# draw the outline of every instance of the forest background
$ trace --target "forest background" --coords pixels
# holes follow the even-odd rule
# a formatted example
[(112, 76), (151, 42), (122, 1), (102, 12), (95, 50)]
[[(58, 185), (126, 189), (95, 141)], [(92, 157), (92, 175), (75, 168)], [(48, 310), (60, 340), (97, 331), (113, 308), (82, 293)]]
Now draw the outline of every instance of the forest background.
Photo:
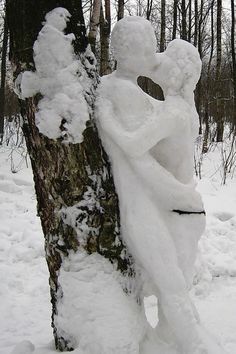
[[(200, 125), (199, 133), (203, 135), (202, 154), (206, 153), (210, 143), (214, 141), (219, 142), (223, 140), (225, 126), (230, 126), (229, 132), (235, 135), (236, 119), (236, 69), (235, 46), (235, 0), (226, 1), (218, 0), (177, 0), (169, 1), (163, 0), (159, 1), (151, 0), (120, 0), (113, 2), (109, 0), (83, 1), (83, 9), (89, 42), (98, 62), (100, 76), (105, 75), (112, 72), (115, 68), (115, 63), (110, 46), (110, 35), (112, 27), (118, 20), (127, 15), (137, 15), (147, 18), (152, 24), (155, 30), (157, 41), (157, 51), (163, 52), (170, 41), (176, 38), (184, 39), (197, 47), (203, 64), (201, 77), (195, 92), (195, 99), (199, 115)], [(0, 111), (0, 143), (3, 139), (4, 131), (4, 115), (6, 119), (5, 124), (13, 119), (19, 122), (19, 109), (17, 99), (14, 93), (10, 66), (8, 62), (8, 28), (5, 18), (5, 4), (3, 0), (0, 5), (1, 23), (0, 22), (1, 64)], [(163, 99), (162, 90), (149, 79), (140, 77), (138, 83), (146, 92), (158, 99)]]

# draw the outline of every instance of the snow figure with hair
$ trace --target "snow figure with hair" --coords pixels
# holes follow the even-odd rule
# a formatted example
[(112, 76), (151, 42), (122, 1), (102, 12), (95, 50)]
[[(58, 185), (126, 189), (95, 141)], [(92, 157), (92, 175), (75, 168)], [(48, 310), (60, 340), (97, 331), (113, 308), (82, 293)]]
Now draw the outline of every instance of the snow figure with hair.
[[(172, 41), (164, 54), (155, 54), (156, 40), (151, 24), (145, 19), (138, 17), (128, 17), (121, 20), (115, 25), (112, 35), (112, 44), (117, 62), (117, 71), (102, 78), (97, 100), (97, 116), (100, 135), (111, 162), (120, 205), (122, 237), (131, 251), (138, 267), (141, 271), (143, 281), (141, 298), (145, 295), (156, 295), (158, 299), (158, 313), (159, 323), (155, 329), (148, 328), (146, 337), (140, 346), (140, 354), (168, 354), (172, 353), (185, 354), (222, 354), (221, 350), (204, 337), (197, 313), (188, 293), (191, 282), (198, 241), (205, 227), (205, 214), (201, 198), (195, 187), (193, 180), (193, 146), (197, 131), (197, 123), (198, 119), (193, 100), (193, 91), (200, 75), (201, 63), (196, 49), (188, 43), (180, 40)], [(137, 79), (140, 75), (149, 77), (163, 87), (165, 102), (157, 101), (142, 91), (137, 84)]]

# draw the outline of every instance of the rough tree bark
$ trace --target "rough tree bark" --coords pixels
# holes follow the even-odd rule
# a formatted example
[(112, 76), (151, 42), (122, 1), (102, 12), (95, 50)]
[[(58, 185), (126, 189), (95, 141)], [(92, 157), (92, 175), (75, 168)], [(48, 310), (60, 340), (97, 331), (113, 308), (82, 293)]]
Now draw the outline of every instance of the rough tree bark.
[(188, 15), (188, 42), (192, 43), (191, 42), (192, 34), (192, 0), (189, 0), (188, 13), (189, 17)]
[(221, 77), (221, 73), (222, 51), (222, 0), (217, 0), (217, 26), (216, 31), (217, 29), (216, 42), (216, 75), (215, 79), (216, 83), (215, 82), (216, 90), (216, 116), (217, 130), (216, 141), (218, 142), (222, 142), (223, 140), (224, 125), (223, 118), (224, 118), (222, 113), (222, 101), (220, 98), (221, 85), (220, 81)]
[(91, 46), (91, 48), (94, 54), (96, 55), (96, 42), (97, 32), (99, 25), (100, 18), (101, 4), (101, 0), (95, 0), (93, 1), (92, 10), (92, 14), (91, 16), (88, 37), (89, 42)]
[[(95, 236), (92, 232), (88, 235), (85, 249), (88, 254), (97, 252), (116, 264), (118, 269), (123, 273), (133, 275), (132, 261), (129, 256), (123, 258), (125, 248), (122, 242), (114, 242), (119, 237), (119, 214), (118, 199), (116, 194), (107, 156), (102, 147), (93, 119), (94, 90), (97, 84), (97, 76), (94, 72), (93, 79), (93, 85), (85, 97), (91, 109), (91, 116), (84, 134), (84, 141), (80, 144), (65, 144), (58, 140), (52, 140), (40, 134), (35, 124), (35, 114), (40, 97), (36, 96), (20, 102), (23, 121), (23, 130), (32, 164), (39, 214), (45, 239), (46, 258), (49, 270), (49, 279), (52, 307), (52, 324), (56, 348), (62, 351), (74, 349), (68, 344), (67, 334), (61, 336), (54, 320), (57, 313), (57, 304), (63, 292), (58, 280), (62, 260), (66, 258), (71, 250), (78, 252), (79, 244), (75, 229), (64, 223), (62, 217), (55, 211), (75, 205), (81, 201), (88, 187), (92, 189), (103, 210), (84, 208), (83, 218), (87, 218), (87, 225), (99, 229), (99, 234)], [(87, 45), (81, 2), (77, 0), (38, 0), (36, 5), (34, 0), (8, 0), (7, 7), (7, 16), (10, 32), (10, 59), (13, 65), (15, 78), (24, 70), (34, 70), (33, 57), (33, 44), (37, 37), (46, 13), (56, 7), (61, 6), (67, 8), (72, 16), (67, 29), (69, 33), (73, 32), (76, 38), (73, 44), (75, 52), (78, 58), (82, 58)], [(82, 220), (78, 220), (78, 229)]]
[(211, 74), (211, 68), (214, 50), (214, 0), (212, 0), (211, 5), (210, 13), (211, 19), (211, 42), (210, 55), (207, 70), (206, 94), (206, 100), (204, 117), (205, 129), (204, 134), (202, 151), (203, 153), (207, 153), (208, 149), (208, 139), (210, 131), (210, 123), (209, 125), (210, 115), (209, 111), (210, 105), (210, 94)]
[(109, 51), (110, 43), (111, 21), (111, 15), (110, 4), (110, 0), (105, 0), (105, 18), (104, 16), (103, 7), (101, 3), (100, 20), (100, 74), (101, 76), (106, 75), (111, 73), (111, 69), (109, 61), (109, 56), (110, 58)]
[(203, 24), (205, 15), (204, 12), (204, 0), (201, 0), (200, 2), (200, 6), (198, 18), (198, 44), (197, 46), (199, 53), (201, 60), (203, 56), (203, 48), (202, 50), (203, 44)]
[(231, 0), (231, 42), (232, 68), (233, 88), (233, 96), (234, 94), (233, 101), (233, 117), (234, 127), (236, 127), (236, 62), (235, 43), (235, 5), (234, 0)]
[(118, 4), (117, 15), (117, 21), (118, 21), (124, 17), (124, 0), (118, 0)]
[(187, 1), (183, 0), (181, 2), (181, 33), (180, 38), (187, 41), (187, 11), (186, 2)]
[(172, 40), (176, 39), (177, 27), (178, 8), (178, 4), (179, 0), (174, 0), (173, 5), (173, 27), (172, 36)]
[(147, 0), (147, 4), (146, 15), (147, 20), (150, 20), (151, 14), (152, 13), (153, 1), (151, 0)]
[[(202, 58), (202, 28), (203, 10), (203, 6), (204, 0), (200, 0), (200, 8), (198, 11), (198, 4), (196, 1), (196, 10), (198, 14), (197, 19), (196, 17), (197, 22), (197, 26), (195, 23), (195, 28), (198, 32), (196, 36), (197, 46), (201, 60)], [(202, 87), (202, 76), (201, 76), (197, 84), (195, 93), (196, 101), (196, 105), (199, 116), (199, 134), (202, 134), (203, 128), (203, 124), (204, 116), (202, 113), (202, 102), (203, 98), (202, 96), (203, 92)]]
[(193, 43), (195, 47), (197, 47), (198, 39), (198, 0), (194, 0), (194, 43)]
[(8, 27), (6, 17), (6, 15), (4, 20), (3, 39), (2, 47), (1, 66), (1, 74), (0, 93), (0, 146), (2, 143), (4, 132), (4, 125), (5, 105), (5, 89), (6, 69), (6, 59), (7, 55), (8, 37)]
[(165, 37), (166, 25), (166, 2), (165, 0), (161, 0), (161, 26), (160, 43), (160, 52), (164, 52), (165, 48), (166, 36)]

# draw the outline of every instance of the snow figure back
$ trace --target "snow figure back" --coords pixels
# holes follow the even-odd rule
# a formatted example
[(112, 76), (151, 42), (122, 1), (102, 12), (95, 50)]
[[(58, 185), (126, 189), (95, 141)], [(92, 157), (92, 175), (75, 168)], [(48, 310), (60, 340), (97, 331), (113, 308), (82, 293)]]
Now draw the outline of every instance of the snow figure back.
[[(196, 257), (198, 241), (205, 228), (205, 214), (201, 198), (195, 187), (193, 180), (193, 150), (198, 118), (193, 99), (193, 91), (200, 75), (201, 63), (197, 50), (190, 44), (181, 40), (172, 41), (164, 54), (155, 54), (156, 42), (154, 32), (149, 22), (141, 17), (128, 17), (119, 21), (114, 28), (112, 35), (112, 44), (117, 62), (117, 71), (102, 78), (97, 100), (97, 115), (99, 130), (103, 143), (112, 163), (113, 173), (120, 204), (122, 235), (145, 279), (141, 296), (155, 294), (158, 299), (158, 311), (159, 323), (155, 330), (149, 328), (143, 341), (140, 345), (140, 354), (172, 354), (192, 354), (223, 353), (217, 346), (213, 348), (203, 338), (197, 313), (189, 297), (188, 288), (192, 281), (193, 267)], [(143, 92), (137, 84), (137, 79), (140, 75), (149, 77), (162, 87), (165, 95), (165, 102), (158, 101)]]

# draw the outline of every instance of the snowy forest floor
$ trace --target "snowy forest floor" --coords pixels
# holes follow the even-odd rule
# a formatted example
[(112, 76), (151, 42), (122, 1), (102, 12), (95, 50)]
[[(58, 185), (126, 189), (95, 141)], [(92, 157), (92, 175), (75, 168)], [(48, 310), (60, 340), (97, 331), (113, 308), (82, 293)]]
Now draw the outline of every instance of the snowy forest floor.
[[(50, 326), (50, 315), (51, 309), (49, 297), (48, 274), (44, 257), (43, 238), (39, 219), (36, 215), (36, 200), (34, 192), (31, 169), (27, 167), (18, 151), (14, 152), (12, 161), (11, 156), (12, 152), (9, 147), (4, 146), (0, 148), (0, 315), (0, 354), (10, 354), (15, 345), (25, 340), (31, 341), (36, 347), (43, 349), (35, 352), (48, 354), (53, 352), (52, 332)], [(212, 145), (211, 151), (204, 157), (202, 169), (202, 178), (199, 182), (198, 188), (203, 195), (207, 216), (207, 227), (199, 245), (199, 254), (196, 266), (196, 274), (191, 295), (205, 327), (217, 338), (221, 341), (227, 353), (232, 354), (236, 353), (236, 212), (236, 175), (234, 178), (228, 177), (226, 185), (222, 186), (221, 145)], [(151, 324), (156, 324), (156, 306), (153, 297), (146, 300), (147, 315)], [(11, 173), (11, 161), (15, 164), (14, 169), (16, 173)]]

